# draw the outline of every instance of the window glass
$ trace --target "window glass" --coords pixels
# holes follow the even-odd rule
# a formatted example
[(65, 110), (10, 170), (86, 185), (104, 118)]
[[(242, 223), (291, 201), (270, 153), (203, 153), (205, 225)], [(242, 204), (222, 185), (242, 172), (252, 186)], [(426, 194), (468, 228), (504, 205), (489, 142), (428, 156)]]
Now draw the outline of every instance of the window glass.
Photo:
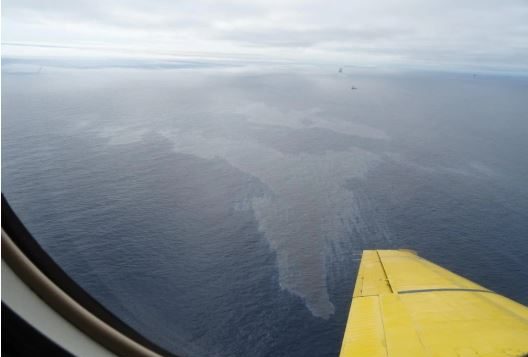
[[(5, 1), (2, 67), (2, 192), (36, 239), (72, 278), (113, 313), (152, 341), (177, 354), (192, 356), (336, 356), (339, 351), (362, 249), (407, 248), (489, 288), (527, 305), (526, 264), (528, 225), (528, 154), (528, 82), (523, 62), (511, 54), (517, 36), (495, 27), (492, 41), (504, 41), (503, 54), (482, 43), (482, 61), (448, 46), (461, 46), (439, 35), (418, 18), (405, 24), (406, 14), (369, 25), (360, 17), (356, 27), (349, 24), (362, 10), (383, 18), (392, 14), (391, 6), (366, 8), (354, 3), (302, 5), (189, 2), (175, 4), (67, 3), (44, 8), (40, 3)], [(520, 24), (510, 5), (474, 3), (488, 17), (490, 22), (500, 24), (508, 13), (511, 29)], [(472, 16), (473, 32), (459, 34), (464, 43), (491, 31)], [(443, 29), (457, 28), (458, 16), (428, 18)], [(412, 14), (424, 14), (435, 5), (403, 4)]]

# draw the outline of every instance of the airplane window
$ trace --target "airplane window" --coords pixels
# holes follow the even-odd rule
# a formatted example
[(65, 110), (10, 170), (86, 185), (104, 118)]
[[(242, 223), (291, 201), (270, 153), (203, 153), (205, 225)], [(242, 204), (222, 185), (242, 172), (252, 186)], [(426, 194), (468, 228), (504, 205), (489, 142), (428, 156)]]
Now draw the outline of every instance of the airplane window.
[(2, 193), (38, 243), (77, 284), (119, 319), (161, 348), (183, 356), (338, 356), (362, 249), (407, 247), (525, 305), (528, 301), (526, 280), (528, 201), (526, 178), (528, 166), (528, 77), (525, 16), (528, 10), (526, 2), (490, 3), (402, 2), (312, 2), (107, 1), (47, 2), (6, 0), (2, 6)]

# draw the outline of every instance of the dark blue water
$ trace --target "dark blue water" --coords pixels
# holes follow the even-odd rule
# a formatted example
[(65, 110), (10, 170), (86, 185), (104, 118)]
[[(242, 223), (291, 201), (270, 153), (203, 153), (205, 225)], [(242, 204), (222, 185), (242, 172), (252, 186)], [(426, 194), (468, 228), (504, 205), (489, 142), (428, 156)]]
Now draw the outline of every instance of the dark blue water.
[(2, 72), (2, 191), (39, 242), (86, 290), (133, 327), (162, 346), (185, 356), (337, 356), (362, 248), (410, 248), (456, 272), (527, 305), (528, 301), (528, 145), (528, 79), (486, 75), (353, 72), (338, 75), (334, 69), (221, 67), (168, 69), (94, 68), (69, 69), (47, 68), (37, 73), (16, 72), (8, 61)]

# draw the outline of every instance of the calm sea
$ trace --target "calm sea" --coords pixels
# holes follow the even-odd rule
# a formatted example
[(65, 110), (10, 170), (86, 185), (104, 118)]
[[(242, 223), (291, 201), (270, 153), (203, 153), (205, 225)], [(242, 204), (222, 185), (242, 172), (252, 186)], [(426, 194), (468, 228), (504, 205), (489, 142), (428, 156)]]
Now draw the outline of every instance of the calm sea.
[(51, 255), (85, 289), (126, 322), (160, 345), (183, 356), (336, 356), (339, 350), (362, 249), (374, 248), (411, 248), (426, 258), (527, 305), (528, 299), (528, 77), (438, 73), (403, 73), (345, 68), (342, 74), (336, 68), (217, 66), (188, 63), (158, 67), (45, 67), (22, 69), (4, 60), (2, 84), (2, 191), (32, 233)]

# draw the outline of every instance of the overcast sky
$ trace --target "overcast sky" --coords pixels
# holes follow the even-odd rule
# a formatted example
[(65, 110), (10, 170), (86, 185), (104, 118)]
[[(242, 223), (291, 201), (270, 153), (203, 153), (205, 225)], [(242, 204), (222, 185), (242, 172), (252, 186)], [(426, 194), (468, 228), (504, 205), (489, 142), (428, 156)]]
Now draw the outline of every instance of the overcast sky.
[[(410, 66), (455, 69), (486, 69), (528, 71), (528, 0), (402, 0), (338, 1), (246, 0), (224, 1), (202, 0), (79, 0), (2, 0), (2, 48), (4, 57), (37, 56), (80, 56), (164, 57), (171, 56), (230, 57), (242, 59), (281, 60), (311, 63), (332, 63), (344, 65), (388, 66)], [(40, 46), (23, 46), (29, 44)]]

